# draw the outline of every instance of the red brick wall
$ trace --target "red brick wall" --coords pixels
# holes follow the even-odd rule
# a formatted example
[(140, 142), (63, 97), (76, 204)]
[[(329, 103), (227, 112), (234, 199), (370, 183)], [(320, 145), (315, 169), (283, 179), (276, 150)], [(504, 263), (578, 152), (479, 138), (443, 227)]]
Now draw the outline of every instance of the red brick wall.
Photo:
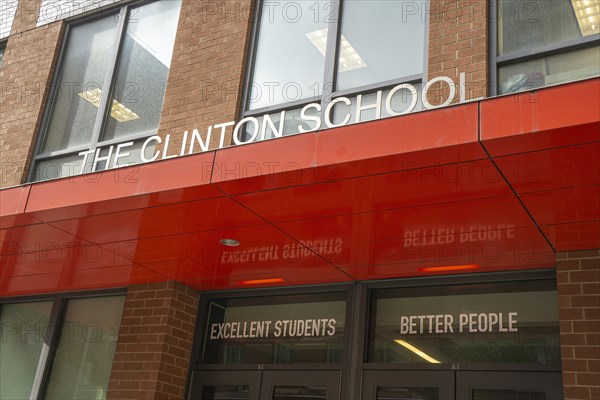
[(36, 141), (36, 137), (53, 73), (52, 68), (60, 47), (63, 23), (58, 22), (35, 29), (38, 9), (41, 0), (20, 0), (0, 71), (0, 122), (0, 150), (2, 157), (0, 164), (0, 188), (21, 184), (25, 180), (28, 165)]
[[(182, 8), (159, 130), (161, 137), (171, 133), (169, 148), (180, 149), (184, 131), (189, 131), (191, 136), (192, 129), (196, 128), (206, 136), (206, 128), (213, 125), (237, 120), (243, 88), (245, 61), (245, 54), (251, 25), (252, 0), (207, 1), (183, 0)], [(211, 144), (211, 148), (218, 147), (220, 136), (213, 133)], [(230, 144), (232, 132), (230, 128), (224, 144)]]
[[(487, 95), (488, 75), (488, 47), (487, 43), (488, 31), (488, 5), (486, 0), (431, 0), (430, 5), (431, 9), (430, 14), (428, 62), (428, 80), (441, 76), (449, 76), (458, 85), (460, 72), (466, 73), (466, 99), (482, 97)], [(448, 97), (448, 86), (442, 83), (433, 85), (428, 99), (433, 104), (439, 104)], [(457, 87), (457, 98), (459, 92)]]
[(583, 400), (600, 399), (600, 250), (558, 253), (557, 271), (563, 374), (563, 379), (565, 399), (579, 399)]
[(198, 292), (176, 282), (166, 282), (153, 284), (131, 286), (128, 291), (111, 374), (107, 398), (115, 400), (134, 399), (138, 400), (163, 399), (168, 400), (184, 398), (184, 394), (194, 334), (196, 317), (198, 309)]

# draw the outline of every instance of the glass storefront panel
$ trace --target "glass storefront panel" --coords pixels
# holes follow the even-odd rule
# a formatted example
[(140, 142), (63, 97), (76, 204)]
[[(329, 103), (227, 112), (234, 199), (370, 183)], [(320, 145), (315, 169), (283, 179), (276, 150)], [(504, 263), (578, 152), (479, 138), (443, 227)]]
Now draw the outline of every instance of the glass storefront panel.
[(340, 363), (342, 358), (346, 303), (346, 293), (326, 293), (325, 294), (227, 299), (215, 299), (210, 301), (202, 351), (202, 359), (204, 363), (243, 364)]
[(531, 283), (489, 284), (454, 286), (445, 288), (385, 289), (375, 291), (371, 306), (372, 316), (369, 341), (369, 361), (384, 363), (496, 363), (560, 365), (560, 351), (557, 297), (554, 285), (544, 282)]
[(29, 399), (48, 325), (53, 303), (52, 301), (25, 303), (1, 305), (0, 330), (0, 399), (22, 400)]
[(118, 337), (118, 333), (125, 300), (125, 296), (110, 296), (112, 297), (91, 298), (71, 300), (68, 302), (50, 378), (45, 395), (45, 399), (100, 399), (106, 397), (110, 374)]

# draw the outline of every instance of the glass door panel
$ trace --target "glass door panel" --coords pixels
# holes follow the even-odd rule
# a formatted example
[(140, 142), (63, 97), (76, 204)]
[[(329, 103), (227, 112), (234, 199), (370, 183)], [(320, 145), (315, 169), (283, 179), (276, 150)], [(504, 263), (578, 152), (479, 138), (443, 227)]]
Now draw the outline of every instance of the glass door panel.
[(264, 371), (260, 397), (261, 400), (339, 400), (341, 372), (337, 371)]
[(260, 387), (261, 376), (262, 372), (256, 371), (194, 371), (192, 376), (189, 400), (258, 400)]
[(558, 400), (563, 398), (562, 383), (562, 374), (559, 372), (457, 372), (456, 384), (457, 388), (456, 395), (458, 399), (473, 400)]
[(454, 373), (451, 371), (407, 371), (403, 370), (385, 371), (372, 371), (364, 371), (362, 400), (450, 400), (454, 399)]

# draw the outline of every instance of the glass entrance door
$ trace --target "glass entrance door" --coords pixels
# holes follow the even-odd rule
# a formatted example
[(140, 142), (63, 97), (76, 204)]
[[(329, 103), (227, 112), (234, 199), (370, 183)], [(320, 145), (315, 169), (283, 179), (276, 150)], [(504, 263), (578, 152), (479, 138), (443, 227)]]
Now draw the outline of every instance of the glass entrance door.
[(558, 400), (563, 398), (562, 375), (560, 372), (466, 372), (458, 371), (456, 374), (457, 398), (461, 399), (478, 400)]
[(364, 372), (362, 399), (365, 400), (454, 400), (454, 372), (450, 371), (391, 371), (372, 370)]
[(393, 371), (365, 371), (364, 375), (362, 400), (534, 400), (559, 400), (563, 398), (562, 389), (562, 377), (560, 372), (514, 372), (480, 371), (475, 372), (463, 371), (415, 371), (395, 370)]
[(190, 391), (190, 400), (340, 400), (340, 385), (341, 373), (337, 371), (194, 371)]

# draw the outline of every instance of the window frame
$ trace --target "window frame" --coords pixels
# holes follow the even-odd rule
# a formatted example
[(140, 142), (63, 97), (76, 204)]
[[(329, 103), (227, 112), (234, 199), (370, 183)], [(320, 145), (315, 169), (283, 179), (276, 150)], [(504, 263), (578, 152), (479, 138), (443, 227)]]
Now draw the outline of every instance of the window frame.
[[(330, 22), (327, 22), (328, 35), (323, 78), (321, 82), (322, 86), (322, 92), (320, 96), (314, 96), (301, 100), (273, 105), (252, 110), (249, 109), (251, 88), (257, 59), (257, 46), (260, 35), (261, 20), (265, 2), (274, 0), (255, 0), (252, 20), (253, 24), (250, 35), (243, 91), (239, 115), (240, 120), (246, 117), (257, 117), (268, 114), (301, 108), (308, 104), (317, 103), (321, 105), (321, 117), (323, 117), (327, 105), (337, 97), (351, 97), (361, 94), (365, 95), (389, 89), (401, 84), (418, 84), (427, 81), (428, 71), (428, 62), (430, 13), (426, 11), (424, 26), (423, 73), (407, 76), (344, 90), (335, 90), (337, 77), (338, 52), (342, 33), (342, 20), (344, 2), (353, 0), (330, 0), (329, 3), (335, 4), (334, 13), (329, 16)], [(425, 4), (430, 4), (430, 0), (418, 0)], [(317, 131), (328, 128), (321, 127)], [(334, 43), (333, 47), (328, 43)], [(299, 134), (298, 132), (291, 135)]]
[[(489, 41), (489, 93), (490, 97), (499, 96), (499, 91), (498, 72), (500, 67), (519, 63), (557, 54), (570, 52), (582, 49), (594, 47), (600, 45), (600, 33), (550, 44), (512, 52), (502, 55), (498, 55), (498, 40), (499, 16), (498, 9), (500, 0), (490, 0), (488, 4), (489, 22), (488, 43)], [(556, 84), (542, 86), (547, 87), (558, 85)], [(518, 92), (528, 91), (522, 90)]]
[(35, 373), (30, 395), (29, 399), (43, 400), (49, 383), (55, 357), (57, 353), (60, 337), (64, 323), (64, 319), (66, 312), (67, 303), (71, 300), (117, 296), (127, 296), (127, 287), (88, 291), (64, 292), (39, 295), (30, 295), (0, 299), (0, 318), (1, 318), (4, 305), (53, 301), (47, 327), (43, 338), (44, 342), (38, 360), (38, 364)]
[[(76, 146), (66, 149), (40, 153), (47, 139), (50, 120), (56, 103), (53, 101), (58, 91), (58, 82), (62, 74), (69, 40), (73, 27), (89, 23), (102, 18), (112, 16), (118, 19), (115, 38), (109, 57), (103, 85), (101, 89), (103, 93), (111, 94), (115, 87), (119, 63), (130, 16), (129, 9), (140, 7), (160, 0), (141, 0), (139, 1), (128, 1), (118, 4), (114, 7), (90, 14), (73, 20), (67, 20), (61, 39), (62, 41), (49, 93), (42, 117), (40, 127), (37, 132), (37, 138), (27, 175), (26, 182), (31, 183), (45, 181), (49, 179), (36, 179), (36, 170), (39, 163), (43, 161), (50, 161), (59, 157), (76, 155), (80, 152), (91, 150), (96, 151), (99, 147), (103, 147), (131, 141), (136, 141), (150, 137), (154, 134), (146, 132), (114, 138), (109, 140), (100, 140), (105, 128), (106, 118), (109, 112), (111, 95), (102, 96), (98, 109), (91, 138), (89, 144)], [(77, 173), (67, 177), (81, 175)], [(64, 178), (68, 176), (62, 176), (56, 179)], [(84, 171), (85, 174), (92, 171)]]

